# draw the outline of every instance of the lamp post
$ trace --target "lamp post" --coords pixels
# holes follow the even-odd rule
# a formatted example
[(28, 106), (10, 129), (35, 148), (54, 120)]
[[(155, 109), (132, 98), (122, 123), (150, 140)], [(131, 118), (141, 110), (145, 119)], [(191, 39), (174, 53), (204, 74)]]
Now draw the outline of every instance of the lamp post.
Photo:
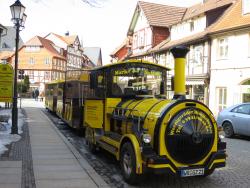
[(19, 33), (22, 28), (24, 28), (24, 24), (26, 20), (26, 14), (24, 13), (25, 9), (25, 8), (21, 3), (19, 0), (16, 0), (16, 2), (10, 6), (12, 16), (12, 20), (15, 26), (16, 30), (16, 41), (15, 46), (16, 44), (15, 53), (15, 58), (14, 77), (13, 99), (12, 112), (12, 121), (11, 134), (18, 134), (18, 118), (17, 99), (17, 78), (18, 62), (18, 58), (19, 40)]

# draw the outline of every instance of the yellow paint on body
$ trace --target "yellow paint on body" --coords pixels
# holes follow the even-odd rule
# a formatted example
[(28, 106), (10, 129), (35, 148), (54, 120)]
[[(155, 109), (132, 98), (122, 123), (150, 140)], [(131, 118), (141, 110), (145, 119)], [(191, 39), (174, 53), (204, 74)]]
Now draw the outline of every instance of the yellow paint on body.
[(175, 69), (174, 82), (174, 86), (175, 94), (180, 95), (185, 95), (186, 91), (185, 84), (185, 67), (186, 59), (184, 58), (175, 58)]

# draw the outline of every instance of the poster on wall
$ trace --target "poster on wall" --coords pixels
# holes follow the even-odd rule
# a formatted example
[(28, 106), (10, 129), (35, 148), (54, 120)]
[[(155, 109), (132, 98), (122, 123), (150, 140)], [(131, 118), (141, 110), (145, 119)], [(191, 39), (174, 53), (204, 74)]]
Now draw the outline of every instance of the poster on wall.
[(1, 64), (0, 62), (0, 102), (12, 102), (13, 92), (13, 69), (11, 65), (9, 64)]

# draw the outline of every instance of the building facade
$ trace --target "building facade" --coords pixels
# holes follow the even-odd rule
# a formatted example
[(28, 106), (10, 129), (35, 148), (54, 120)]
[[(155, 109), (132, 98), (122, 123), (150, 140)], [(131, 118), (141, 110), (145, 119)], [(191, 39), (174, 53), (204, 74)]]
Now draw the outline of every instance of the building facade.
[[(19, 55), (18, 70), (24, 70), (24, 75), (28, 75), (29, 77), (31, 90), (39, 89), (41, 95), (44, 91), (45, 83), (50, 82), (56, 80), (64, 79), (65, 75), (66, 65), (66, 58), (56, 50), (55, 45), (52, 41), (43, 38), (38, 36), (35, 36), (23, 45), (19, 50)], [(14, 54), (8, 58), (8, 62), (9, 62), (14, 66), (15, 57)]]
[(215, 114), (218, 114), (222, 109), (230, 106), (236, 104), (244, 102), (250, 102), (250, 0), (239, 0), (234, 3), (234, 5), (227, 13), (224, 17), (213, 29), (211, 33), (212, 42), (211, 63), (210, 97), (210, 99), (214, 99), (209, 101), (209, 106)]

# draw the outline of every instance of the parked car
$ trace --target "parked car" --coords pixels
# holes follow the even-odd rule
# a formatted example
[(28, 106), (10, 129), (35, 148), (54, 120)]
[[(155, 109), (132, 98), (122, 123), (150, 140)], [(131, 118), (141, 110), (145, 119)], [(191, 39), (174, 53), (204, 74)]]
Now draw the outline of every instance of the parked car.
[(226, 137), (231, 137), (236, 134), (250, 136), (250, 102), (248, 103), (244, 103), (238, 104), (222, 110), (219, 114), (217, 120), (218, 125), (223, 127), (224, 132)]

